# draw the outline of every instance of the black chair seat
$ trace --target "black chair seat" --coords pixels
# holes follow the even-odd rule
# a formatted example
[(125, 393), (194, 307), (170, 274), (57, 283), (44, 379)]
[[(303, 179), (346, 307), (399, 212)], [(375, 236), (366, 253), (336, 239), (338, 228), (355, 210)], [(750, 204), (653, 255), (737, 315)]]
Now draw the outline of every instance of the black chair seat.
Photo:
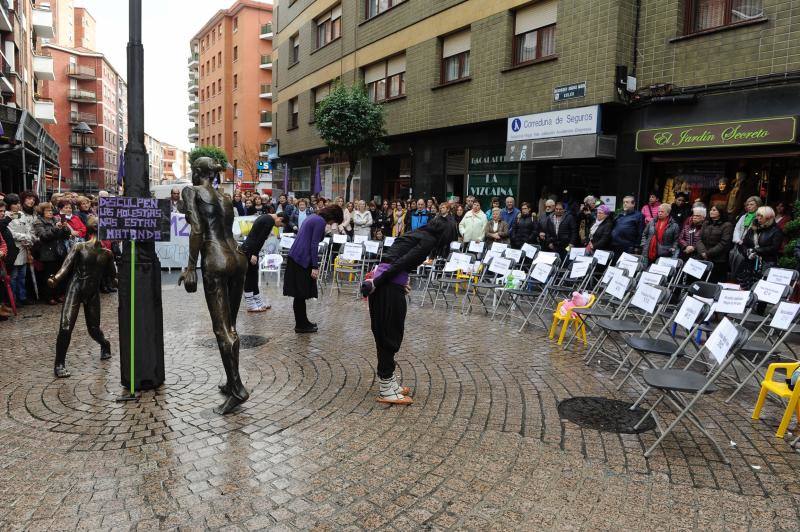
[(566, 286), (551, 286), (551, 290), (558, 292), (570, 292), (575, 291), (575, 286), (568, 287)]
[(478, 282), (480, 283), (475, 283), (471, 286), (474, 287), (486, 289), (502, 288), (501, 287), (503, 286), (494, 283), (488, 282)]
[(762, 341), (750, 340), (745, 343), (739, 351), (747, 353), (752, 353), (765, 354), (773, 348), (774, 344), (767, 343)]
[[(685, 371), (677, 369), (655, 369), (648, 369), (643, 372), (643, 380), (650, 386), (659, 389), (680, 392), (696, 393), (705, 386), (708, 381), (705, 376), (693, 371)], [(718, 388), (712, 384), (706, 389), (704, 393), (714, 393)]]
[(505, 291), (506, 293), (512, 295), (526, 297), (538, 296), (540, 294), (533, 291), (521, 289), (510, 289)]
[(598, 326), (607, 331), (614, 332), (638, 332), (643, 329), (643, 325), (638, 322), (630, 320), (602, 319), (598, 321)]
[(630, 337), (625, 340), (628, 346), (640, 352), (650, 353), (669, 356), (673, 354), (679, 345), (667, 340), (635, 336), (637, 337)]
[(584, 316), (599, 317), (609, 317), (613, 316), (614, 312), (605, 309), (590, 307), (583, 309), (574, 309), (573, 312), (580, 315)]
[(699, 326), (699, 330), (703, 332), (710, 333), (712, 333), (716, 327), (716, 324), (712, 323), (704, 323)]
[(449, 278), (445, 279), (439, 279), (435, 281), (441, 283), (446, 284), (453, 284), (466, 283), (469, 281), (466, 279), (458, 279)]

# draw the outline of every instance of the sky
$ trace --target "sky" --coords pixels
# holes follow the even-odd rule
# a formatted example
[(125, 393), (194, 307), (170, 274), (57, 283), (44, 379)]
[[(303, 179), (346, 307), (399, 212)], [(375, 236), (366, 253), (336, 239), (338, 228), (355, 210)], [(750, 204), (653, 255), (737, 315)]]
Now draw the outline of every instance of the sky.
[[(182, 149), (189, 149), (188, 132), (190, 125), (188, 114), (189, 97), (187, 89), (188, 71), (189, 41), (218, 10), (230, 7), (235, 0), (143, 0), (143, 26), (142, 39), (145, 55), (145, 131), (160, 141), (174, 145)], [(114, 67), (127, 80), (128, 2), (124, 0), (76, 0), (75, 7), (86, 7), (96, 20), (98, 52), (104, 53)]]

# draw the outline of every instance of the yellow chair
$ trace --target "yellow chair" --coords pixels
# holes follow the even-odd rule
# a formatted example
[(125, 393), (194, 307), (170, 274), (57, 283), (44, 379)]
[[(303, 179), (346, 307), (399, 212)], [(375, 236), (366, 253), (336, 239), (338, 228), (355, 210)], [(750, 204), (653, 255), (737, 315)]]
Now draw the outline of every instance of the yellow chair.
[(550, 331), (549, 338), (553, 339), (559, 322), (563, 323), (562, 324), (560, 333), (557, 344), (561, 345), (568, 329), (569, 325), (573, 325), (578, 332), (584, 344), (587, 345), (587, 340), (585, 326), (585, 322), (578, 317), (573, 317), (573, 311), (577, 309), (583, 309), (590, 308), (595, 302), (595, 295), (590, 295), (589, 300), (586, 305), (573, 307), (571, 311), (564, 317), (561, 313), (561, 308), (568, 301), (563, 301), (558, 304), (553, 315), (553, 320)]
[(774, 372), (779, 369), (785, 369), (787, 378), (800, 366), (800, 363), (774, 363), (769, 365), (766, 375), (762, 383), (761, 390), (751, 418), (755, 420), (759, 419), (760, 413), (768, 393), (771, 392), (779, 396), (784, 399), (788, 399), (789, 402), (776, 434), (777, 438), (783, 438), (790, 422), (795, 412), (800, 420), (800, 384), (796, 385), (793, 392), (785, 382), (772, 380)]

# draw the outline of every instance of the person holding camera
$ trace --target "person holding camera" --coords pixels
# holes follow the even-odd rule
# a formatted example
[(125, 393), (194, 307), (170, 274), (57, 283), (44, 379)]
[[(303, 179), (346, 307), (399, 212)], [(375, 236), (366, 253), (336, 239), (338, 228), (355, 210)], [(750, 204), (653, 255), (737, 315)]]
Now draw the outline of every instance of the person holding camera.
[(740, 249), (744, 257), (739, 266), (737, 273), (737, 280), (742, 288), (748, 290), (756, 281), (761, 274), (769, 268), (777, 265), (779, 252), (783, 239), (783, 234), (775, 223), (775, 211), (770, 207), (763, 206), (756, 209), (755, 220), (745, 232)]

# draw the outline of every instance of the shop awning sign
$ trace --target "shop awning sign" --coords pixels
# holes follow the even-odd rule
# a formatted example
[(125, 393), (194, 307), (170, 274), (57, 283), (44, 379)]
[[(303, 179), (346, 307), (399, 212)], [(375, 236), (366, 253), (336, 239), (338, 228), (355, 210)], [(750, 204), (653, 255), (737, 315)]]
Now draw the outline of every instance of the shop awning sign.
[(597, 134), (599, 130), (600, 118), (600, 110), (598, 105), (512, 117), (508, 118), (507, 129), (507, 142), (592, 134)]
[(681, 150), (786, 144), (795, 143), (797, 139), (797, 126), (796, 117), (778, 117), (764, 119), (721, 122), (641, 130), (637, 132), (636, 150), (640, 152)]

